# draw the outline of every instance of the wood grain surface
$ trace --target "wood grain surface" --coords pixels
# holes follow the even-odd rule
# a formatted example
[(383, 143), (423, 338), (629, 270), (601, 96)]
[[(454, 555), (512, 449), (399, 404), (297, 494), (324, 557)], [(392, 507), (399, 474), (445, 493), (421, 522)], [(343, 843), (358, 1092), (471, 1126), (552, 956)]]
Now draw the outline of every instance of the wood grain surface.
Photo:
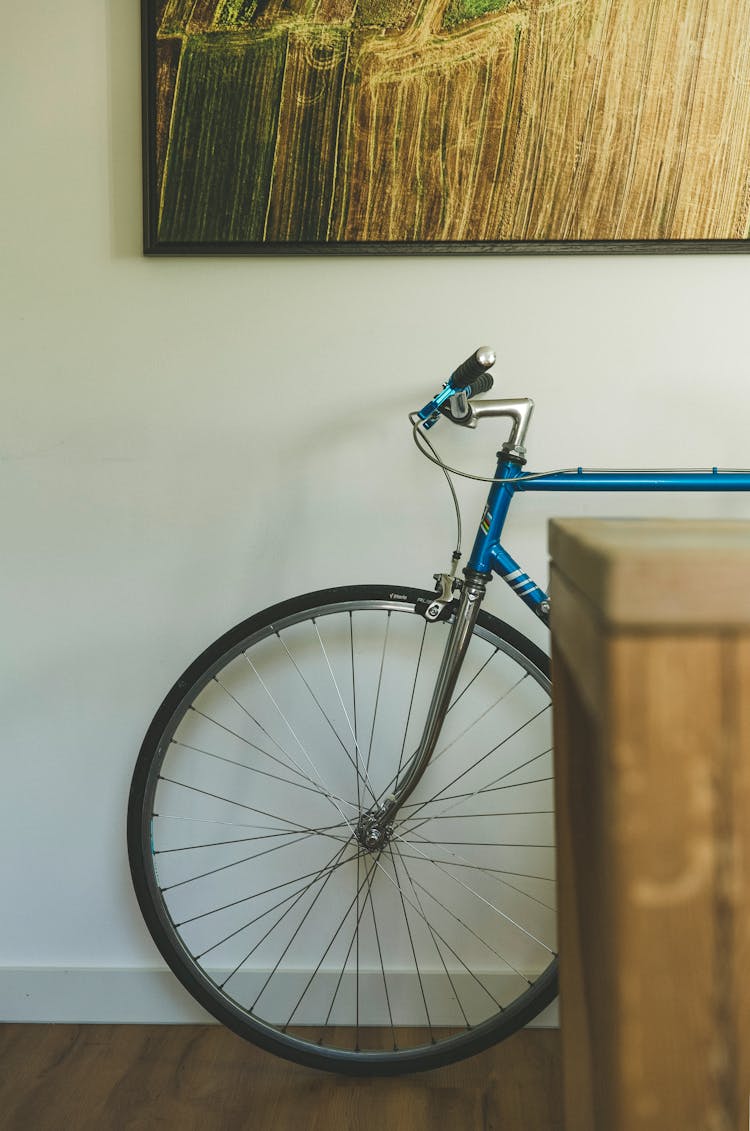
[(7, 1025), (0, 1027), (0, 1125), (4, 1131), (121, 1131), (174, 1131), (238, 1131), (245, 1128), (264, 1131), (369, 1131), (378, 1126), (400, 1131), (562, 1131), (558, 1030), (527, 1030), (465, 1063), (414, 1076), (378, 1080), (356, 1079), (315, 1072), (269, 1056), (218, 1026)]
[[(733, 540), (722, 522), (579, 522), (556, 521), (553, 544), (560, 553), (551, 584), (561, 965), (560, 975), (566, 1115), (569, 1131), (746, 1131), (750, 1088), (750, 998), (745, 974), (750, 946), (750, 825), (750, 609), (740, 602), (746, 586), (750, 525), (735, 524)], [(718, 585), (700, 555), (711, 546), (720, 556), (724, 575)], [(648, 585), (654, 603), (645, 624), (639, 599)], [(670, 592), (662, 624), (654, 614), (659, 595)], [(653, 566), (648, 575), (631, 567), (646, 555)], [(735, 617), (728, 618), (726, 600), (734, 593)], [(627, 602), (622, 587), (628, 580), (633, 589)]]

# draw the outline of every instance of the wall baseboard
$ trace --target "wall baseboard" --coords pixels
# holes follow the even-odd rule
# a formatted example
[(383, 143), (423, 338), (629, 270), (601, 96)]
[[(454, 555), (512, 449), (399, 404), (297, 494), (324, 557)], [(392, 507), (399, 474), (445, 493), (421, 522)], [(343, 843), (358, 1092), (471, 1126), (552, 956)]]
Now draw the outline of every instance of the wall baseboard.
[(4, 1022), (164, 1024), (212, 1023), (214, 1019), (193, 1000), (169, 970), (134, 968), (36, 967), (20, 968), (0, 967), (0, 1016)]
[[(121, 968), (0, 967), (0, 1021), (19, 1023), (147, 1024), (188, 1024), (215, 1023), (213, 1018), (194, 1002), (168, 969)], [(532, 1022), (532, 1027), (558, 1027), (558, 1004), (555, 1002)]]

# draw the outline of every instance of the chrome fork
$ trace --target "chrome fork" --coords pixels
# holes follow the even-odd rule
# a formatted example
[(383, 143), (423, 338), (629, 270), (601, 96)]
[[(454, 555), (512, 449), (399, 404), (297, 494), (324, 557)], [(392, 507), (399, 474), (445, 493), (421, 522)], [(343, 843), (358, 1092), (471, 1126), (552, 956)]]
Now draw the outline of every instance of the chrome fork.
[(396, 783), (395, 791), (376, 806), (361, 816), (357, 828), (357, 836), (361, 843), (372, 852), (379, 851), (387, 841), (396, 813), (413, 792), (423, 775), (436, 746), (486, 591), (488, 575), (466, 570), (455, 618), (445, 647), (422, 736), (408, 769), (400, 784)]

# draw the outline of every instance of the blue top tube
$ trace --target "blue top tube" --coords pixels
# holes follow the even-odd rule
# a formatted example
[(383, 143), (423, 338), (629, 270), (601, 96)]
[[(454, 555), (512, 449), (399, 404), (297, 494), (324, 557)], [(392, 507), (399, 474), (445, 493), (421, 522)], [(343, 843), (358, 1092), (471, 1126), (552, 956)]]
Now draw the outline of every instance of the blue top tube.
[(681, 492), (700, 491), (750, 491), (750, 471), (720, 471), (715, 468), (710, 471), (587, 471), (579, 467), (576, 471), (565, 471), (528, 478), (529, 473), (521, 471), (517, 480), (513, 485), (513, 490), (524, 491), (677, 491)]

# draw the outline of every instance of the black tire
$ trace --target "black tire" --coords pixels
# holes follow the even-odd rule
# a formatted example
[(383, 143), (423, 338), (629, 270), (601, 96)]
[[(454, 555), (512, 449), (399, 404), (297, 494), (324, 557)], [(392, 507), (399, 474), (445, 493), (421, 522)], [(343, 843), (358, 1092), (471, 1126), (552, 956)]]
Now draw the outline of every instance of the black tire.
[[(235, 626), (202, 653), (170, 689), (147, 731), (135, 768), (128, 807), (128, 849), (133, 882), (144, 919), (165, 961), (194, 998), (229, 1029), (273, 1053), (315, 1068), (357, 1075), (383, 1075), (431, 1069), (476, 1053), (518, 1030), (553, 1000), (557, 992), (554, 892), (554, 836), (548, 657), (515, 629), (482, 610), (444, 730), (449, 745), (438, 749), (404, 812), (400, 809), (389, 845), (369, 854), (354, 836), (357, 815), (394, 786), (421, 731), (420, 717), (448, 625), (426, 623), (417, 606), (434, 595), (407, 587), (361, 586), (319, 591), (276, 605)], [(249, 956), (279, 947), (313, 891), (312, 900), (275, 967), (272, 954), (248, 965)], [(286, 911), (243, 959), (257, 923), (287, 903)], [(235, 916), (252, 902), (253, 914), (286, 889), (281, 901), (239, 927)], [(341, 920), (312, 974), (308, 974), (339, 915)], [(507, 827), (508, 835), (489, 842), (486, 830)], [(305, 963), (298, 969), (287, 956), (301, 947)], [(249, 841), (273, 842), (245, 857)], [(378, 680), (376, 691), (367, 691), (366, 675)], [(502, 798), (501, 814), (484, 811)], [(481, 812), (455, 813), (470, 802)], [(461, 778), (468, 792), (449, 792)], [(285, 715), (276, 700), (288, 692)], [(320, 681), (312, 670), (312, 658), (320, 662)], [(341, 846), (322, 864), (330, 844)], [(480, 853), (472, 859), (452, 848)], [(371, 656), (363, 646), (378, 641)]]

